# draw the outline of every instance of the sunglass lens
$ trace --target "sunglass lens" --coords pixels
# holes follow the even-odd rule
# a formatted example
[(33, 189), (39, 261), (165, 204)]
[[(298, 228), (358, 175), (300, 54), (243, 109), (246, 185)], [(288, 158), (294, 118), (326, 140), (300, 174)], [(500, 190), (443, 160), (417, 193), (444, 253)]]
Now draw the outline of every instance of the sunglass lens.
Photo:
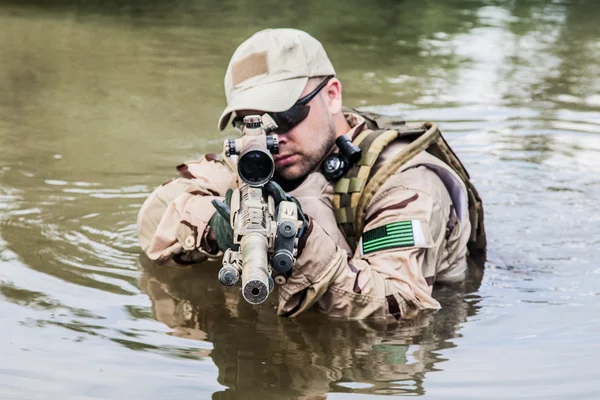
[(306, 105), (296, 105), (286, 111), (282, 112), (273, 113), (269, 113), (277, 125), (278, 127), (274, 132), (280, 134), (287, 132), (304, 120), (308, 115), (310, 110), (310, 106)]

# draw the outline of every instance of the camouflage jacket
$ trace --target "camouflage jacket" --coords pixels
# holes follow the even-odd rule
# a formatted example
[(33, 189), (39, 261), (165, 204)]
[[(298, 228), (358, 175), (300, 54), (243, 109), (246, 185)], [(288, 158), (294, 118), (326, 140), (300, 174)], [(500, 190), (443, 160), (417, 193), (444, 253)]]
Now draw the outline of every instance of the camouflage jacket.
[[(440, 304), (431, 296), (434, 281), (463, 281), (466, 271), (467, 244), (470, 233), (469, 216), (458, 215), (452, 198), (436, 170), (443, 170), (447, 174), (456, 174), (451, 168), (424, 150), (401, 168), (382, 185), (367, 207), (364, 233), (372, 232), (378, 228), (392, 230), (411, 226), (412, 236), (406, 241), (393, 241), (386, 246), (363, 235), (362, 243), (352, 252), (336, 222), (332, 207), (333, 185), (318, 171), (311, 172), (299, 187), (289, 193), (298, 199), (310, 222), (301, 251), (289, 279), (278, 290), (278, 315), (294, 316), (311, 309), (336, 317), (353, 319), (372, 318), (412, 318), (421, 310), (440, 308)], [(226, 190), (239, 186), (235, 168), (228, 159), (209, 155), (177, 167), (181, 177), (173, 179), (154, 190), (140, 210), (137, 223), (141, 247), (151, 260), (167, 265), (184, 265), (196, 263), (215, 257), (208, 252), (206, 238), (210, 231), (209, 221), (215, 211), (211, 203), (212, 198), (223, 196)], [(374, 168), (385, 164), (408, 144), (399, 140), (385, 147)], [(347, 114), (346, 118), (352, 128), (348, 135), (352, 138), (365, 128), (365, 120), (357, 114)], [(456, 189), (459, 193), (458, 198), (466, 201), (466, 188), (461, 184)]]

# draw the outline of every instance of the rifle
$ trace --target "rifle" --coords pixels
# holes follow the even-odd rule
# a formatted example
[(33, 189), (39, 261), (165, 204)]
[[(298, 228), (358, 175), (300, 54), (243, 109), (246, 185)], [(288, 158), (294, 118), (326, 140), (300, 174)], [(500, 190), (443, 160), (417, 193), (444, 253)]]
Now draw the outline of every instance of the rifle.
[[(224, 254), (222, 265), (218, 275), (221, 283), (227, 286), (234, 286), (241, 277), (241, 286), (244, 299), (252, 304), (259, 304), (265, 301), (274, 287), (274, 281), (280, 284), (285, 283), (296, 260), (299, 233), (305, 223), (299, 219), (298, 205), (288, 197), (275, 199), (265, 189), (273, 177), (275, 168), (272, 154), (276, 154), (278, 150), (277, 136), (267, 134), (278, 127), (268, 114), (247, 116), (243, 119), (242, 136), (236, 140), (226, 139), (224, 145), (224, 152), (227, 157), (237, 157), (237, 170), (241, 181), (240, 186), (233, 191), (229, 213), (234, 245), (238, 245), (238, 249), (227, 249)], [(224, 207), (222, 203), (214, 206)]]

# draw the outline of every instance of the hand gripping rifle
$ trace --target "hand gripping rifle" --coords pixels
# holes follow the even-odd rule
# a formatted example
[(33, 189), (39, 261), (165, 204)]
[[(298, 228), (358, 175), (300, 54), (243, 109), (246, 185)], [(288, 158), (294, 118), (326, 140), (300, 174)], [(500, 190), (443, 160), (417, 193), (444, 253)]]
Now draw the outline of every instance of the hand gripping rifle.
[[(227, 157), (237, 156), (237, 169), (241, 182), (240, 187), (234, 190), (231, 199), (230, 221), (233, 232), (233, 243), (240, 246), (238, 250), (227, 249), (224, 254), (222, 267), (219, 272), (219, 279), (223, 285), (233, 286), (241, 276), (243, 297), (251, 304), (259, 304), (265, 301), (274, 286), (273, 275), (277, 284), (283, 284), (291, 271), (297, 253), (298, 233), (303, 228), (303, 222), (299, 220), (297, 204), (287, 198), (275, 200), (272, 196), (267, 194), (265, 188), (273, 176), (275, 167), (272, 153), (276, 154), (278, 150), (277, 135), (266, 135), (278, 126), (269, 115), (253, 115), (244, 118), (241, 137), (234, 140), (226, 139), (223, 147)], [(216, 206), (224, 207), (222, 203)]]

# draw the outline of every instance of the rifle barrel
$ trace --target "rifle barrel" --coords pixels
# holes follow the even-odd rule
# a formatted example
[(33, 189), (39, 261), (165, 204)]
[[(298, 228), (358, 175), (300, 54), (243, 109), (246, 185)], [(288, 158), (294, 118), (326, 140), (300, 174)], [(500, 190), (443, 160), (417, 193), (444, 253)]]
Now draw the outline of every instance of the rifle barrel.
[(243, 237), (240, 244), (242, 256), (242, 293), (245, 300), (252, 304), (259, 304), (265, 301), (269, 294), (269, 278), (267, 248), (268, 246), (267, 238), (263, 235), (259, 233), (251, 233)]

